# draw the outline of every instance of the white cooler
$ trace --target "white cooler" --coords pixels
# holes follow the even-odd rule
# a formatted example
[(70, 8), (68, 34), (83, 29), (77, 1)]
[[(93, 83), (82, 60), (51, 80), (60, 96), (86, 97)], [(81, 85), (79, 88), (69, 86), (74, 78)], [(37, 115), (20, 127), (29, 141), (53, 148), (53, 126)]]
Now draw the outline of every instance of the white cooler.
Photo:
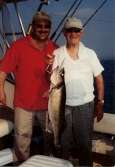
[(9, 134), (13, 129), (13, 123), (11, 121), (4, 119), (0, 119), (0, 138), (2, 138), (4, 136)]

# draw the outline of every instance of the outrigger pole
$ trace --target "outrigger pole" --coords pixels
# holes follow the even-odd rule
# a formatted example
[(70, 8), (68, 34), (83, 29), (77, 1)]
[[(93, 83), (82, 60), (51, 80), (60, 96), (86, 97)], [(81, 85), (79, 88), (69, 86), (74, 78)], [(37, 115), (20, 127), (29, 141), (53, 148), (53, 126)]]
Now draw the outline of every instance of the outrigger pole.
[(19, 13), (16, 0), (15, 0), (13, 4), (14, 4), (15, 10), (20, 24), (23, 34), (23, 36), (26, 36), (26, 34), (23, 23), (21, 17), (20, 13)]
[[(96, 14), (105, 4), (108, 0), (104, 0), (101, 4), (94, 12), (86, 21), (83, 25), (84, 28), (89, 22)], [(55, 40), (56, 42), (59, 37), (62, 31), (62, 29)], [(72, 14), (71, 16), (73, 16), (76, 11), (76, 9), (75, 9)], [(80, 1), (78, 5), (80, 5), (80, 3), (83, 1), (81, 0), (81, 2)], [(77, 6), (77, 8), (78, 8), (78, 7)]]
[[(83, 1), (84, 0), (80, 0), (76, 7), (70, 16), (72, 17), (76, 11)], [(55, 40), (56, 42), (59, 37), (62, 31), (62, 28), (61, 30), (58, 34)], [(68, 15), (65, 17), (66, 18)]]
[(67, 17), (74, 6), (77, 2), (79, 0), (75, 0), (69, 9), (66, 14), (62, 19), (56, 29), (52, 34), (50, 38), (51, 39), (53, 39), (55, 36), (58, 30), (64, 21), (66, 17)]
[(94, 12), (86, 21), (83, 26), (84, 28), (89, 22), (96, 14), (105, 4), (108, 0), (104, 0), (101, 4)]

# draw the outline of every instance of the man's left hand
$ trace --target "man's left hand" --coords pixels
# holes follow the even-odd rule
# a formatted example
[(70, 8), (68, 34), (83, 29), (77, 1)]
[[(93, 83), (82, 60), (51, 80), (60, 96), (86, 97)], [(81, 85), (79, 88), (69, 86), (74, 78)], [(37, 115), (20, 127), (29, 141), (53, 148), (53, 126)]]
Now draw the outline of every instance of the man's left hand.
[(104, 113), (103, 108), (103, 104), (101, 103), (97, 103), (99, 102), (95, 103), (95, 117), (97, 117), (97, 122), (99, 122), (103, 117)]

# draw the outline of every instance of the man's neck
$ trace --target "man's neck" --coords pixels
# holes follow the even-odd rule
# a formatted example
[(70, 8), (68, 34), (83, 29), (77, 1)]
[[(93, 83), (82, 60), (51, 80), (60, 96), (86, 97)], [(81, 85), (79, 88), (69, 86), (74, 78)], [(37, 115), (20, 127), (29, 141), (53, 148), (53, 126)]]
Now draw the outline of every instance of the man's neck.
[(44, 41), (33, 38), (31, 38), (31, 43), (33, 47), (39, 50), (41, 50), (45, 48), (48, 42), (48, 40), (44, 40)]
[(70, 57), (73, 59), (78, 59), (79, 57), (78, 56), (79, 48), (79, 44), (68, 44), (70, 45), (67, 44), (66, 46)]

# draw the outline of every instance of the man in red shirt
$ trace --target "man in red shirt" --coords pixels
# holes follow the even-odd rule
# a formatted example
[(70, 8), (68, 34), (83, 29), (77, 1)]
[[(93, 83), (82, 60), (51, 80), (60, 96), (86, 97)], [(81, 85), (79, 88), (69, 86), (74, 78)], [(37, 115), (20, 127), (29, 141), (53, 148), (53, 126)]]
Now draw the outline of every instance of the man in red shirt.
[(51, 19), (45, 12), (39, 12), (34, 15), (32, 22), (32, 27), (31, 32), (28, 36), (18, 40), (12, 44), (11, 48), (7, 51), (0, 65), (0, 102), (5, 105), (6, 101), (6, 98), (4, 90), (4, 84), (7, 74), (13, 72), (15, 76), (15, 93), (14, 97), (15, 119), (15, 142), (13, 152), (14, 157), (14, 161), (21, 161), (26, 160), (29, 156), (31, 139), (32, 135), (33, 118), (36, 116), (41, 127), (44, 128), (45, 126), (45, 118), (48, 105), (48, 98), (44, 94), (49, 88), (49, 81), (47, 76), (48, 74), (46, 70), (48, 66), (52, 63), (53, 59), (51, 55), (55, 48), (57, 48), (56, 44), (49, 40), (49, 36), (51, 27)]

